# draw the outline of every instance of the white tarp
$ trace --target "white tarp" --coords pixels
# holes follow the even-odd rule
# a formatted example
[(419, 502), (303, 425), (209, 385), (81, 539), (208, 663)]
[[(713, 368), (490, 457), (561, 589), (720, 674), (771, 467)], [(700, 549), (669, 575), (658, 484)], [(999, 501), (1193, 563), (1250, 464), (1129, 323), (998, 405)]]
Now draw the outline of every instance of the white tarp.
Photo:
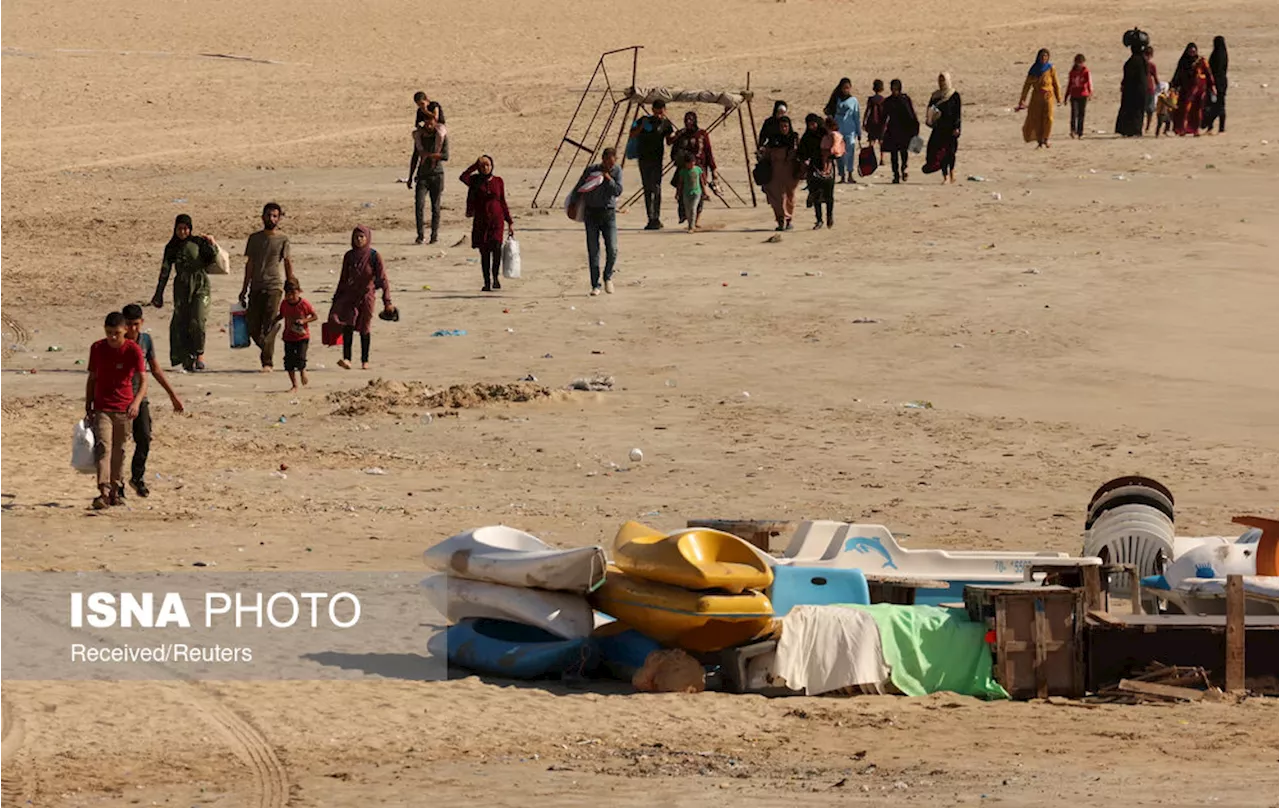
[(697, 103), (718, 104), (728, 111), (746, 100), (744, 94), (709, 90), (692, 90), (661, 87), (647, 88), (637, 87), (628, 89), (625, 94), (626, 98), (634, 99), (644, 104), (649, 104), (658, 99), (662, 99), (669, 103)]
[(861, 610), (832, 606), (795, 606), (782, 620), (782, 634), (777, 646), (771, 672), (774, 686), (784, 686), (812, 696), (848, 687), (869, 686), (877, 688), (889, 680), (890, 670), (884, 659), (879, 631), (870, 613)]

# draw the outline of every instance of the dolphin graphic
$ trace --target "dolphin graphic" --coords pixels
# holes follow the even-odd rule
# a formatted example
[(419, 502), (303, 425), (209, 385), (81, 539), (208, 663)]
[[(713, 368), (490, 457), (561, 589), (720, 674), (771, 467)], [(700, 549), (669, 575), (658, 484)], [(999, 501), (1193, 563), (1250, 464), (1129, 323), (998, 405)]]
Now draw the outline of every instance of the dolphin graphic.
[(861, 553), (876, 552), (886, 560), (881, 568), (899, 569), (883, 546), (879, 538), (855, 537), (846, 540), (843, 547), (843, 552), (855, 551)]

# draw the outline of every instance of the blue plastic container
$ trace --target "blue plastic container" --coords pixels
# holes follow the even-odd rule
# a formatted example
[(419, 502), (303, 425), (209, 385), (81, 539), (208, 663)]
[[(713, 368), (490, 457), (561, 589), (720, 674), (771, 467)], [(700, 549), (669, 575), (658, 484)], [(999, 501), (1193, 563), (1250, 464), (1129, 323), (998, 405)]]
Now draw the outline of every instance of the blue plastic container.
[(232, 305), (230, 312), (230, 320), (228, 331), (231, 349), (241, 349), (249, 347), (250, 340), (247, 322), (246, 309), (237, 303)]

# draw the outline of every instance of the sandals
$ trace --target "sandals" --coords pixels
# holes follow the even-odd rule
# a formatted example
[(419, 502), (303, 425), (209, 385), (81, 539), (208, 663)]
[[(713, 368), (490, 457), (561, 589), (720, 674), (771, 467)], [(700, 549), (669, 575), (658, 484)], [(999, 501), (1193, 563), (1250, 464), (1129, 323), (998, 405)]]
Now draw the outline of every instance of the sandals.
[(345, 370), (351, 368), (351, 362), (345, 358), (337, 361), (337, 366)]

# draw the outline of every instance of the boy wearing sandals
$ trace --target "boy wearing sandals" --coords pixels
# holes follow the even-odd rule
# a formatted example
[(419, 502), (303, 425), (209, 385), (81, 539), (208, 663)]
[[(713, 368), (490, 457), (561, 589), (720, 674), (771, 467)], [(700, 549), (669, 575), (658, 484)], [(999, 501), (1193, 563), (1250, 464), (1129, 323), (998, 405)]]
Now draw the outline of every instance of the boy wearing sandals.
[[(120, 503), (118, 493), (122, 483), (125, 448), (132, 420), (137, 417), (148, 388), (142, 347), (126, 337), (125, 316), (119, 312), (111, 312), (104, 321), (105, 338), (94, 343), (90, 350), (86, 388), (86, 413), (93, 425), (99, 495), (93, 500), (92, 507), (99, 510)], [(132, 381), (135, 376), (142, 378), (136, 392)]]

